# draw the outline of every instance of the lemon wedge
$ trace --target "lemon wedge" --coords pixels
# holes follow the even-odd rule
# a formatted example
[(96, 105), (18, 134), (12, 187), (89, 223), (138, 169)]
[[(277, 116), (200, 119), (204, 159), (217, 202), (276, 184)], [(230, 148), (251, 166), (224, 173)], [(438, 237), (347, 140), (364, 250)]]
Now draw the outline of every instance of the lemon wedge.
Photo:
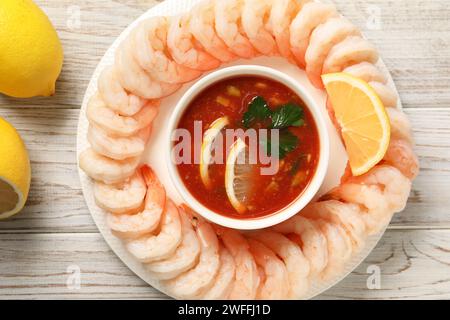
[(227, 116), (216, 119), (209, 127), (208, 130), (204, 132), (203, 139), (201, 149), (200, 166), (199, 164), (200, 176), (202, 181), (206, 188), (211, 189), (211, 181), (209, 171), (209, 167), (211, 163), (212, 155), (212, 148), (214, 142), (225, 126), (229, 125), (229, 120)]
[(246, 205), (251, 185), (251, 175), (254, 167), (248, 163), (248, 147), (242, 139), (237, 139), (232, 146), (228, 154), (225, 173), (225, 186), (227, 197), (232, 205), (239, 214), (243, 214), (248, 210), (248, 206)]
[(322, 79), (335, 114), (336, 119), (341, 128), (342, 137), (344, 141), (349, 160), (350, 165), (353, 175), (358, 176), (367, 172), (383, 159), (389, 145), (390, 139), (390, 122), (384, 106), (380, 99), (370, 85), (364, 81), (358, 78), (345, 73), (334, 73), (322, 75)]
[(29, 192), (31, 171), (29, 159), (27, 151), (23, 142), (16, 130), (7, 122), (0, 117), (0, 207), (0, 219), (5, 219), (19, 212), (24, 206)]

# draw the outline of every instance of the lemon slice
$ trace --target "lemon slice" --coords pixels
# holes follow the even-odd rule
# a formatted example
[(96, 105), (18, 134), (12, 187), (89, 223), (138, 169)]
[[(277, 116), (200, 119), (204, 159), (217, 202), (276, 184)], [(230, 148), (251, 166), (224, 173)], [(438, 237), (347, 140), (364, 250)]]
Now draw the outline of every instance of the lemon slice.
[(212, 123), (208, 129), (204, 134), (201, 149), (201, 154), (199, 170), (201, 179), (206, 188), (211, 189), (211, 181), (209, 173), (209, 165), (211, 164), (212, 152), (212, 147), (214, 142), (218, 136), (221, 132), (223, 128), (229, 124), (229, 120), (226, 116), (217, 119)]
[(30, 164), (27, 151), (23, 142), (16, 130), (6, 121), (0, 118), (0, 207), (0, 219), (5, 219), (19, 212), (24, 206), (28, 195), (30, 184)]
[(227, 159), (225, 175), (225, 186), (227, 195), (230, 202), (239, 214), (244, 214), (248, 209), (247, 205), (245, 204), (247, 200), (251, 185), (251, 174), (253, 169), (252, 165), (248, 163), (248, 148), (244, 141), (240, 139), (237, 139), (230, 149)]
[(342, 135), (348, 155), (351, 169), (354, 176), (361, 175), (367, 172), (383, 159), (389, 144), (390, 138), (390, 124), (389, 119), (382, 102), (370, 85), (364, 81), (360, 79), (345, 73), (334, 73), (322, 75), (323, 81), (335, 114), (336, 119), (342, 130)]

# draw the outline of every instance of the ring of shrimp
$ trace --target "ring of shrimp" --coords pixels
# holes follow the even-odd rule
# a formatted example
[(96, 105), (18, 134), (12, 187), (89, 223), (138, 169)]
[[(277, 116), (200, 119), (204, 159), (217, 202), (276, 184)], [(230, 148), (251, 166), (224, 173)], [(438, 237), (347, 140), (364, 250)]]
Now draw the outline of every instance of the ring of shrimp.
[[(368, 236), (380, 232), (389, 223), (393, 214), (404, 209), (414, 180), (419, 170), (410, 124), (405, 114), (397, 109), (398, 97), (388, 85), (388, 78), (377, 66), (378, 52), (347, 19), (340, 16), (334, 6), (307, 0), (203, 0), (191, 12), (174, 18), (155, 17), (141, 23), (120, 46), (115, 55), (115, 64), (104, 69), (98, 80), (98, 91), (89, 101), (86, 112), (90, 125), (88, 136), (91, 147), (80, 154), (79, 165), (95, 182), (95, 195), (98, 206), (106, 210), (111, 231), (126, 242), (127, 249), (140, 261), (144, 263), (152, 276), (160, 280), (169, 293), (180, 298), (204, 298), (209, 299), (302, 298), (308, 289), (308, 284), (317, 279), (327, 279), (338, 274), (350, 257), (359, 250)], [(248, 233), (211, 225), (186, 207), (178, 208), (165, 195), (165, 190), (149, 167), (137, 168), (161, 99), (176, 92), (181, 85), (224, 63), (240, 58), (253, 58), (260, 53), (270, 55), (277, 54), (304, 69), (313, 85), (323, 91), (322, 73), (346, 72), (365, 81), (376, 91), (386, 108), (391, 124), (391, 142), (383, 161), (363, 176), (353, 178), (347, 169), (339, 186), (292, 218), (269, 229)], [(328, 114), (333, 121), (331, 106), (327, 103)]]

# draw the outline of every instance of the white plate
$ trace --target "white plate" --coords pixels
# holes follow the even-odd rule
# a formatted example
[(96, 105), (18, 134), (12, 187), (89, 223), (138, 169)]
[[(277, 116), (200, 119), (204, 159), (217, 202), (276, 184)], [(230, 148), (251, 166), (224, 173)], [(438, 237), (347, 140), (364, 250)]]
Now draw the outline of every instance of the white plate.
[[(88, 124), (86, 116), (86, 106), (89, 99), (97, 89), (97, 82), (100, 71), (105, 67), (112, 64), (114, 60), (114, 52), (123, 39), (127, 36), (132, 28), (141, 20), (153, 16), (172, 16), (188, 11), (193, 5), (202, 0), (168, 0), (150, 9), (125, 29), (108, 50), (98, 65), (92, 77), (84, 97), (79, 118), (77, 140), (77, 160), (82, 151), (88, 148), (87, 134)], [(143, 161), (147, 163), (157, 172), (158, 176), (166, 188), (168, 194), (178, 205), (182, 200), (170, 180), (168, 170), (166, 166), (165, 152), (161, 152), (165, 146), (166, 136), (165, 124), (176, 103), (191, 84), (188, 83), (173, 95), (163, 100), (160, 108), (160, 112), (154, 123), (153, 129)], [(159, 282), (151, 277), (142, 264), (137, 261), (124, 247), (122, 241), (112, 235), (109, 229), (106, 225), (104, 211), (95, 204), (93, 193), (93, 183), (80, 168), (79, 172), (83, 194), (90, 212), (97, 226), (105, 240), (118, 257), (135, 273), (150, 285), (165, 293)], [(284, 72), (293, 77), (310, 89), (312, 97), (316, 100), (318, 104), (323, 106), (323, 113), (326, 114), (325, 101), (325, 93), (314, 88), (308, 81), (304, 71), (288, 63), (283, 58), (260, 57), (249, 60), (240, 60), (221, 67), (242, 64), (254, 64), (268, 66)], [(331, 143), (331, 153), (330, 166), (320, 193), (321, 195), (338, 184), (347, 163), (347, 156), (334, 127), (329, 120), (328, 126)], [(377, 244), (384, 232), (384, 231), (367, 239), (366, 246), (349, 261), (342, 272), (334, 278), (327, 281), (317, 281), (313, 283), (306, 297), (308, 299), (317, 295), (339, 282), (363, 261)], [(379, 61), (379, 66), (389, 77), (389, 85), (395, 89), (392, 79), (383, 62)]]

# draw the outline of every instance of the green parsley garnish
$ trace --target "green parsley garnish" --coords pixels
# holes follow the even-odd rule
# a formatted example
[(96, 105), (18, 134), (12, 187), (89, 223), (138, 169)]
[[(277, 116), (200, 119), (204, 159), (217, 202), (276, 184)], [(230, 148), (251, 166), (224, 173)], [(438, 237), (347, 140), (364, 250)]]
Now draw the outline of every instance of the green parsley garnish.
[(273, 111), (271, 116), (272, 122), (271, 127), (275, 129), (281, 129), (286, 128), (290, 126), (301, 127), (304, 123), (304, 113), (303, 109), (299, 106), (293, 103), (289, 103), (279, 107)]
[(250, 128), (256, 121), (260, 121), (264, 120), (269, 119), (271, 115), (271, 111), (266, 101), (261, 96), (256, 96), (249, 104), (248, 111), (244, 114), (242, 122), (245, 128)]
[[(250, 128), (258, 122), (265, 124), (267, 124), (266, 128), (271, 129), (280, 129), (279, 134), (279, 159), (283, 158), (297, 147), (299, 143), (299, 139), (287, 129), (292, 126), (299, 127), (304, 125), (304, 111), (300, 106), (292, 102), (280, 106), (273, 111), (270, 109), (268, 104), (262, 96), (256, 96), (249, 104), (248, 110), (244, 115), (242, 121), (245, 128)], [(270, 157), (271, 149), (271, 138), (269, 137), (264, 141), (260, 141), (266, 152)]]

